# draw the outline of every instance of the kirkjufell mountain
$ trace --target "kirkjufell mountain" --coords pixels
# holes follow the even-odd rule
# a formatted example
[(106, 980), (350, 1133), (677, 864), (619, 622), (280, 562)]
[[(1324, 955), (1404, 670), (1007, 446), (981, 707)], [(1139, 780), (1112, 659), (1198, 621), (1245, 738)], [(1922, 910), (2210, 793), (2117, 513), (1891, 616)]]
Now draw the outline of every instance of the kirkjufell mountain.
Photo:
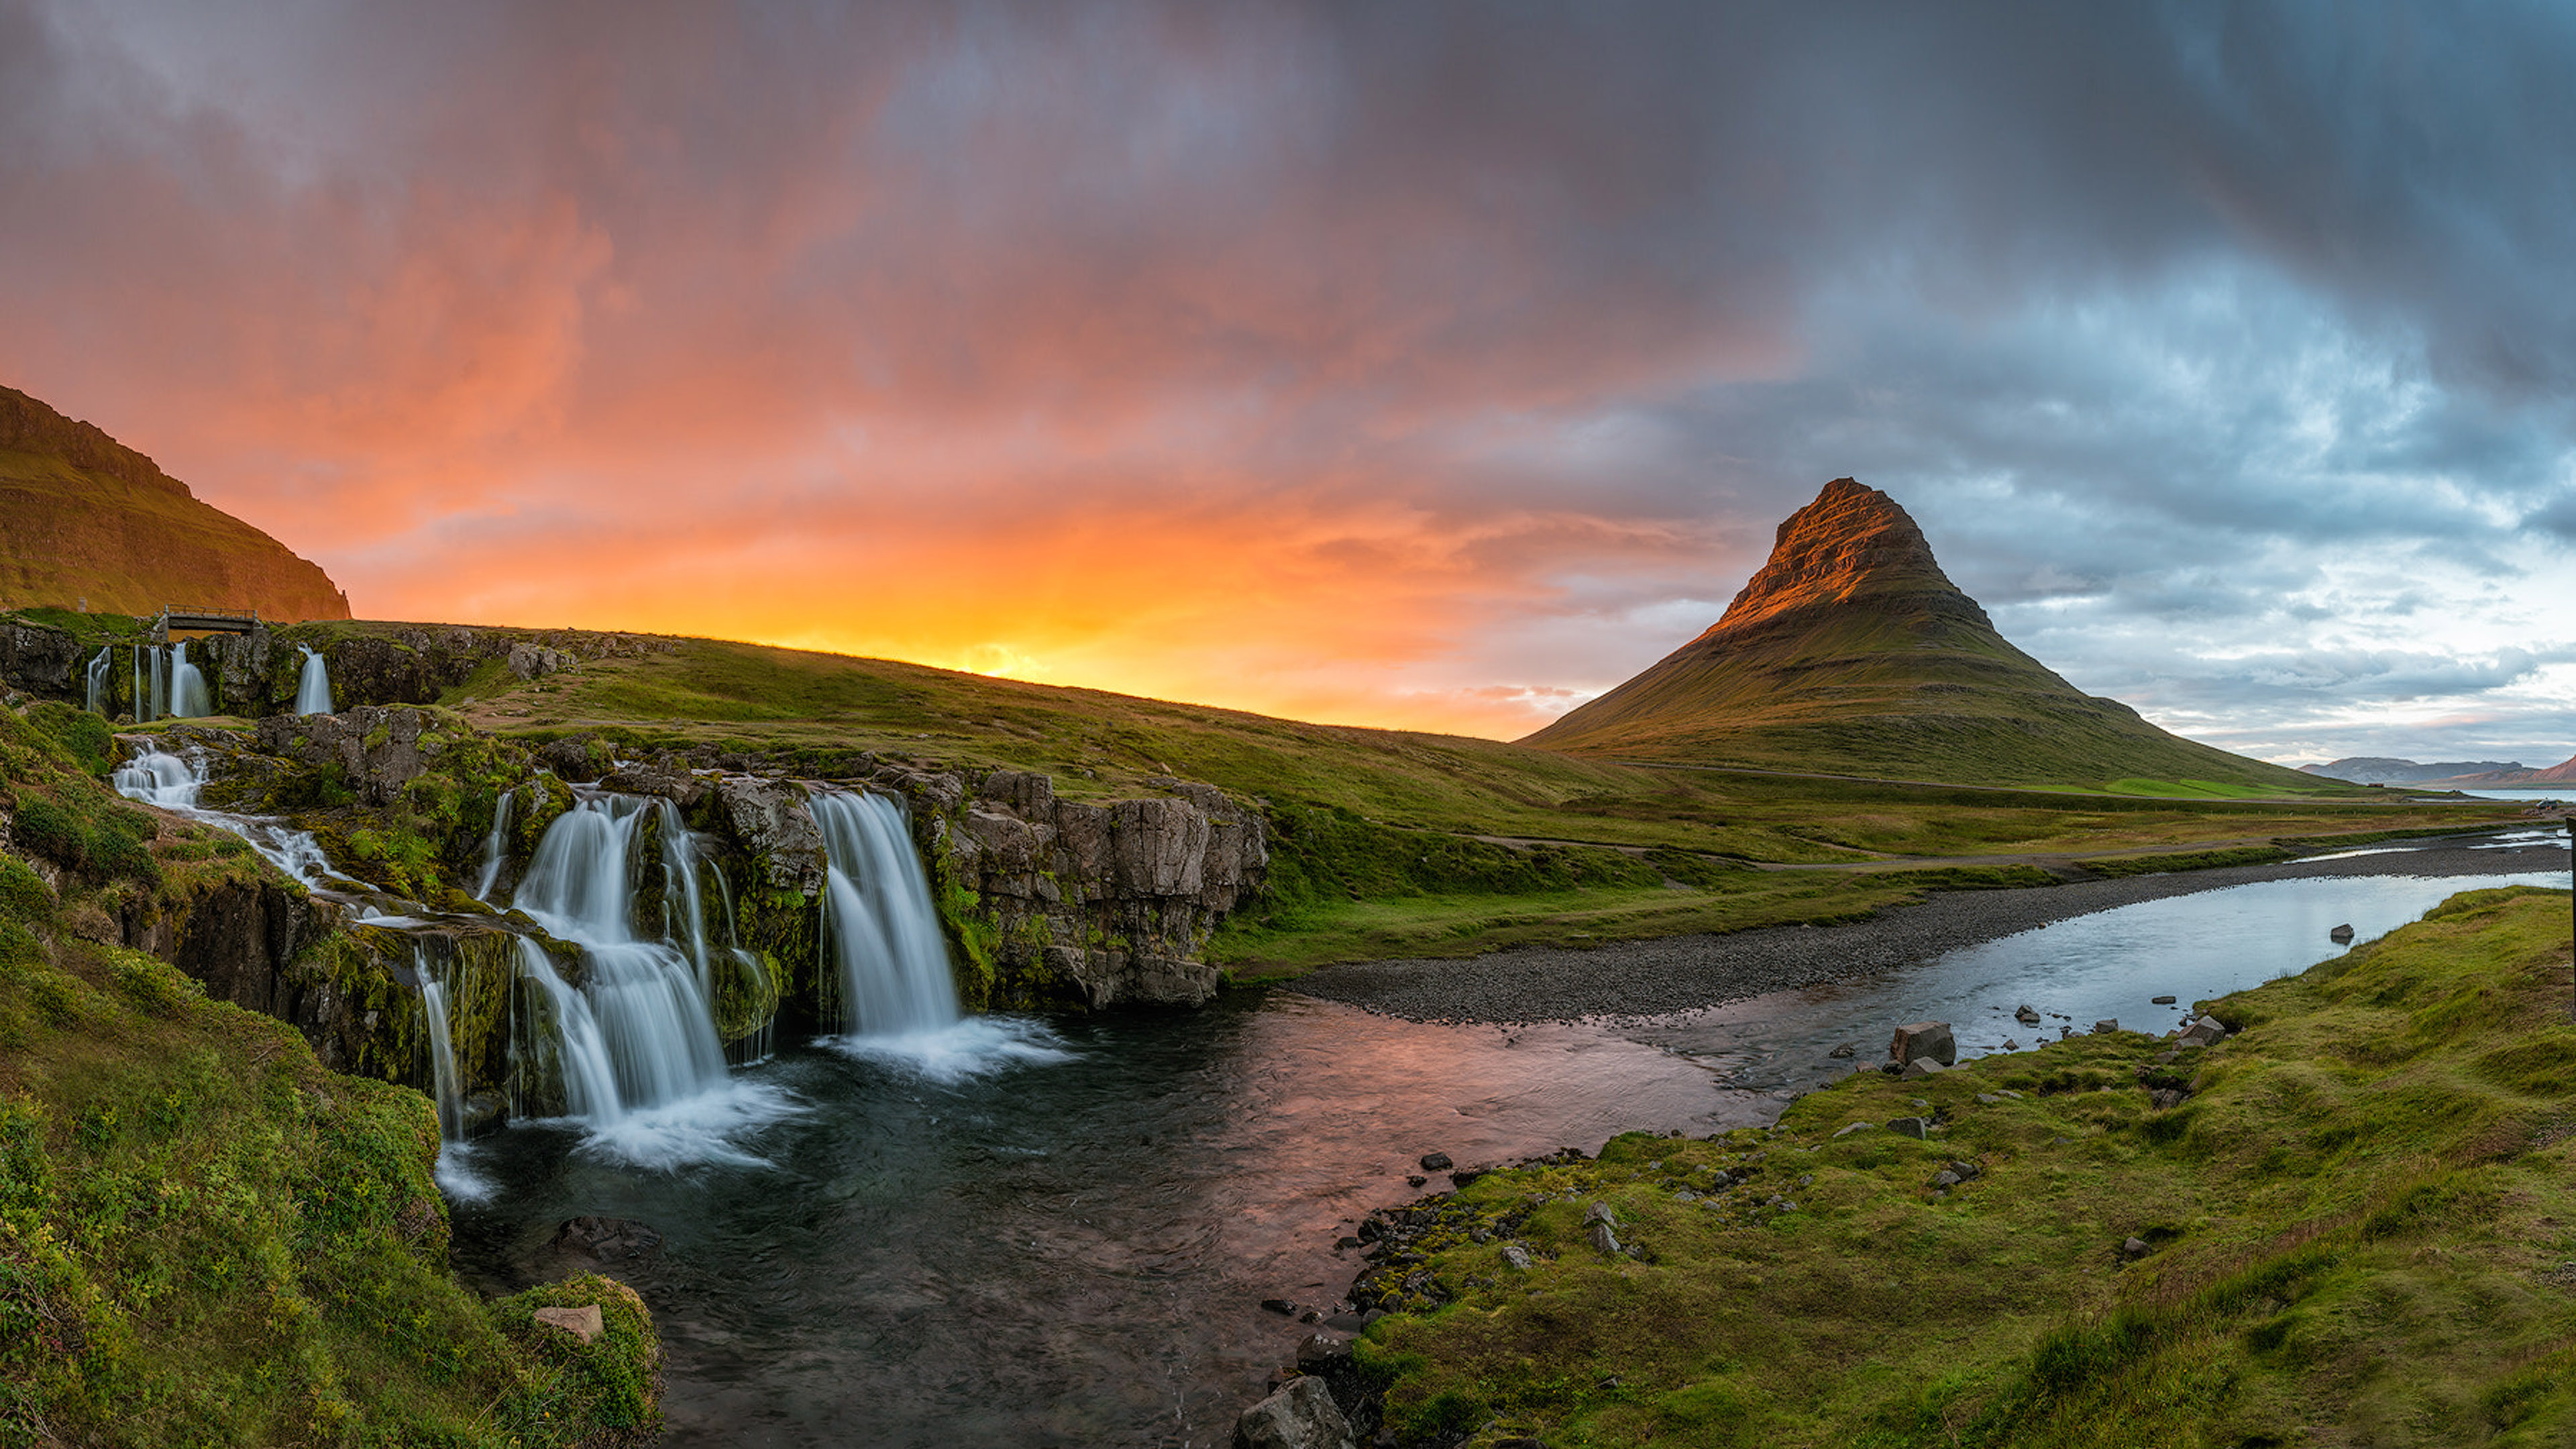
[(2173, 736), (2117, 701), (2087, 695), (2000, 636), (1982, 608), (1946, 577), (1918, 525), (1887, 494), (1843, 477), (1781, 524), (1771, 556), (1710, 629), (1635, 677), (1530, 736), (1522, 743), (1580, 754), (1663, 763), (1721, 764), (1957, 783), (2051, 784), (2144, 793), (2316, 792), (2320, 779)]
[(170, 605), (255, 609), (266, 618), (283, 621), (350, 618), (346, 596), (321, 569), (257, 528), (200, 500), (147, 457), (86, 422), (76, 421), (16, 389), (0, 387), (0, 608), (51, 607), (143, 616)]

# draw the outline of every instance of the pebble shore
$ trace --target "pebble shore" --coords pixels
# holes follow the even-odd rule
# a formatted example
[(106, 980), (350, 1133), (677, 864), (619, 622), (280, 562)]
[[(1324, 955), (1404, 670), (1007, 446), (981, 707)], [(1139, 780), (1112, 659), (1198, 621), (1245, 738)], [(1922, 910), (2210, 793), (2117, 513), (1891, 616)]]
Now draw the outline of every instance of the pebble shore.
[(2448, 841), (2378, 853), (2081, 882), (2048, 887), (1934, 893), (1920, 904), (1883, 911), (1866, 921), (1834, 926), (1791, 926), (1612, 943), (1590, 948), (1515, 948), (1466, 959), (1399, 959), (1328, 966), (1296, 980), (1289, 990), (1415, 1021), (1513, 1023), (1662, 1015), (1885, 971), (2051, 923), (2139, 902), (2255, 882), (2306, 877), (2394, 875), (2434, 877), (2568, 871), (2569, 855), (2564, 847), (2476, 848)]

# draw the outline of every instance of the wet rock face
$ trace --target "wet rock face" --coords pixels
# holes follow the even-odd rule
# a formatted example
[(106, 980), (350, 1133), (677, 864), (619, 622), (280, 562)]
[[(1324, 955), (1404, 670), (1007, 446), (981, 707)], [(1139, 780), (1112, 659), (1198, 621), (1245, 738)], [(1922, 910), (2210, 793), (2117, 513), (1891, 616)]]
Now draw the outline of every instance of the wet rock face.
[(429, 720), (416, 708), (358, 707), (337, 715), (271, 716), (260, 720), (257, 736), (261, 753), (284, 757), (311, 769), (337, 764), (354, 790), (367, 805), (382, 807), (394, 803), (403, 785), (423, 773), (427, 757), (436, 753)]
[(1217, 923), (1264, 880), (1268, 860), (1265, 828), (1257, 811), (1204, 784), (1162, 778), (1147, 782), (1171, 795), (1098, 805), (1059, 800), (1049, 776), (1001, 769), (978, 778), (888, 769), (875, 781), (906, 798), (916, 839), (935, 873), (973, 892), (977, 916), (999, 941), (992, 949), (996, 1005), (1068, 1004), (1097, 1008), (1121, 1003), (1202, 1004), (1214, 994), (1218, 970), (1198, 958)]
[(13, 623), (0, 627), (0, 678), (10, 687), (49, 697), (79, 700), (86, 686), (85, 655), (68, 633), (46, 627)]
[(727, 775), (716, 781), (714, 792), (727, 834), (748, 856), (764, 863), (769, 886), (814, 895), (823, 890), (828, 858), (822, 834), (810, 810), (807, 793), (801, 786), (744, 775)]

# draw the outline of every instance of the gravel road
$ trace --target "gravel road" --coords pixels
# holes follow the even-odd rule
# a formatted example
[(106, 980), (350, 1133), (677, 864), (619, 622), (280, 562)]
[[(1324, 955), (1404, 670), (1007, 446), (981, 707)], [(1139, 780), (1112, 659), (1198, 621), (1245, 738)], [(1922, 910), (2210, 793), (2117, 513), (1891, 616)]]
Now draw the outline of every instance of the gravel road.
[(1514, 948), (1467, 959), (1404, 959), (1326, 966), (1290, 984), (1288, 989), (1416, 1021), (1519, 1022), (1658, 1015), (1883, 971), (2050, 923), (2143, 901), (2254, 882), (2317, 876), (2469, 876), (2569, 870), (2564, 846), (2536, 845), (2514, 849), (2476, 848), (2445, 842), (2378, 853), (2007, 890), (1934, 893), (1921, 904), (1885, 911), (1866, 921), (1829, 927), (1797, 926), (1649, 939), (1584, 949)]

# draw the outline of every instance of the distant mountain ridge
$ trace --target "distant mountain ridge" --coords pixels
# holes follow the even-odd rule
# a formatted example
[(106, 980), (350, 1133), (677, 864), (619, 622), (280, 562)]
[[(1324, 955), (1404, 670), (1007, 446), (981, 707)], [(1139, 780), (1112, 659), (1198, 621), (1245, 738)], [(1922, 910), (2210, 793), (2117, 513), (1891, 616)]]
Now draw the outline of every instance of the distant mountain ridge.
[(15, 389), (0, 386), (0, 607), (54, 607), (143, 616), (172, 604), (252, 609), (277, 620), (350, 618), (348, 599), (323, 570), (254, 526), (199, 500), (147, 456)]
[(2349, 757), (2325, 763), (2297, 767), (2303, 772), (2363, 784), (2417, 783), (2463, 776), (2526, 770), (2520, 762), (2457, 762), (2423, 763), (2389, 757)]
[(2172, 736), (2117, 701), (2088, 696), (2004, 639), (1980, 606), (1945, 576), (1920, 528), (1887, 494), (1844, 477), (1781, 524), (1770, 556), (1711, 628), (1651, 667), (1521, 742), (1576, 753), (1656, 762), (1726, 764), (1977, 784), (2059, 784), (2183, 794), (2315, 791), (2320, 779)]
[(2526, 786), (2553, 788), (2576, 788), (2576, 756), (2557, 765), (2538, 769), (2526, 768), (2514, 765), (2488, 772), (2442, 778), (2436, 782), (2450, 787), (2468, 789)]

